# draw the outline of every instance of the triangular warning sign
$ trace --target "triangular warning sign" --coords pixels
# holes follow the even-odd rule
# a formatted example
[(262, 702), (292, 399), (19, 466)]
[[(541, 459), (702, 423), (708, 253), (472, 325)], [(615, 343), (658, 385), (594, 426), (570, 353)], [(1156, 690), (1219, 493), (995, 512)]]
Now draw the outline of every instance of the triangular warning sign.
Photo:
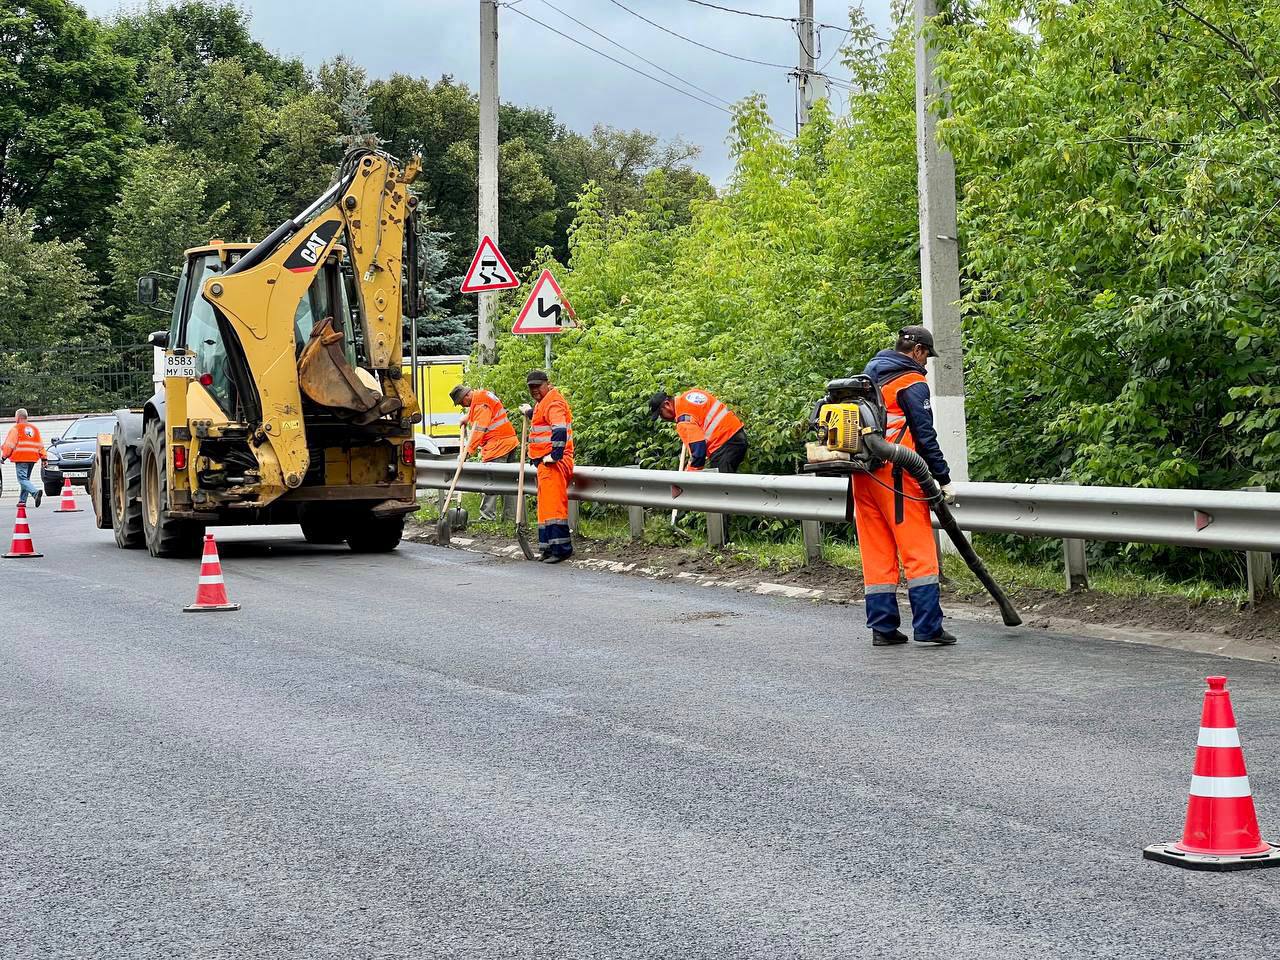
[(476, 293), (514, 288), (520, 285), (515, 273), (490, 237), (486, 234), (482, 239), (476, 252), (460, 289), (464, 293)]
[(549, 270), (544, 269), (533, 288), (512, 328), (513, 334), (555, 334), (576, 326), (576, 317), (566, 297)]

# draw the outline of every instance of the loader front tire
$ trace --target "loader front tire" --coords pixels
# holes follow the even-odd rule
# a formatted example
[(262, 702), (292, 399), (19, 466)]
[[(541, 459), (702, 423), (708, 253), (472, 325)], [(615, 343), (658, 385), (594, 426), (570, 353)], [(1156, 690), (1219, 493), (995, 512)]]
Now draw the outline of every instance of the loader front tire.
[(130, 447), (121, 426), (118, 422), (114, 429), (110, 457), (110, 498), (111, 524), (117, 546), (123, 549), (134, 549), (142, 547), (145, 541), (142, 526), (141, 481), (141, 452), (139, 447)]

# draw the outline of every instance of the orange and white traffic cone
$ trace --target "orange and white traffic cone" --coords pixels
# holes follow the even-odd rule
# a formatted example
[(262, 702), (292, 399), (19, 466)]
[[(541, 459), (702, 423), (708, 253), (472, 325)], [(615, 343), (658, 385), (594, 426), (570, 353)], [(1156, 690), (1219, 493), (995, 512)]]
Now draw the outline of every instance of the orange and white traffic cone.
[(222, 573), (219, 557), (213, 535), (205, 533), (202, 562), (195, 603), (184, 608), (184, 612), (236, 611), (240, 609), (240, 605), (229, 602)]
[(82, 512), (82, 509), (77, 507), (70, 478), (64, 477), (64, 485), (61, 492), (61, 497), (60, 506), (52, 512), (61, 513)]
[(43, 554), (35, 552), (29, 527), (25, 504), (19, 503), (17, 507), (13, 536), (9, 553), (3, 554), (3, 558), (40, 558)]
[(1182, 839), (1174, 843), (1152, 845), (1144, 849), (1144, 858), (1198, 870), (1223, 871), (1280, 866), (1280, 850), (1261, 839), (1241, 746), (1225, 677), (1207, 677), (1209, 688), (1205, 693), (1187, 814)]

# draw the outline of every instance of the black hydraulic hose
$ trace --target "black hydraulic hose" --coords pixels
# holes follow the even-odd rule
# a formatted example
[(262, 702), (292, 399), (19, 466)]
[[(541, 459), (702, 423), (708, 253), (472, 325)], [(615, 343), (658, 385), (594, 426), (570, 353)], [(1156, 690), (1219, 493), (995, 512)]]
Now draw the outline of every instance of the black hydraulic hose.
[(918, 453), (904, 446), (890, 442), (877, 434), (868, 433), (862, 437), (868, 451), (872, 456), (899, 466), (916, 480), (938, 519), (940, 527), (944, 530), (969, 568), (977, 577), (999, 607), (1004, 625), (1019, 626), (1023, 621), (1002, 589), (991, 576), (985, 566), (961, 531), (925, 461)]

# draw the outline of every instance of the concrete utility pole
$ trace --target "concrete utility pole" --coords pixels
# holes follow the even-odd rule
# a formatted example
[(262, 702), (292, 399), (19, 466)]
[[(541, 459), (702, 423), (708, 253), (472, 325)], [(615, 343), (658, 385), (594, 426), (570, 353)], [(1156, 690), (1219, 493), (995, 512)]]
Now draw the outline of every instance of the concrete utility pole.
[[(498, 244), (498, 24), (496, 0), (480, 0), (480, 76), (479, 99), (478, 204), (478, 240), (486, 235)], [(480, 363), (489, 364), (496, 361), (496, 336), (494, 326), (496, 293), (480, 293), (478, 297), (478, 335)]]
[(825, 86), (815, 72), (816, 37), (814, 11), (814, 0), (799, 0), (799, 16), (795, 24), (795, 28), (799, 42), (799, 54), (798, 67), (794, 74), (797, 80), (797, 134), (808, 122), (812, 104), (825, 96)]
[(932, 332), (939, 357), (930, 363), (929, 377), (935, 423), (940, 443), (954, 480), (968, 480), (968, 460), (964, 373), (958, 301), (960, 297), (954, 160), (950, 152), (938, 144), (936, 133), (937, 117), (932, 107), (947, 94), (935, 72), (935, 52), (925, 38), (925, 24), (939, 13), (939, 0), (914, 0), (916, 37), (916, 101), (919, 220), (920, 226), (923, 324)]

